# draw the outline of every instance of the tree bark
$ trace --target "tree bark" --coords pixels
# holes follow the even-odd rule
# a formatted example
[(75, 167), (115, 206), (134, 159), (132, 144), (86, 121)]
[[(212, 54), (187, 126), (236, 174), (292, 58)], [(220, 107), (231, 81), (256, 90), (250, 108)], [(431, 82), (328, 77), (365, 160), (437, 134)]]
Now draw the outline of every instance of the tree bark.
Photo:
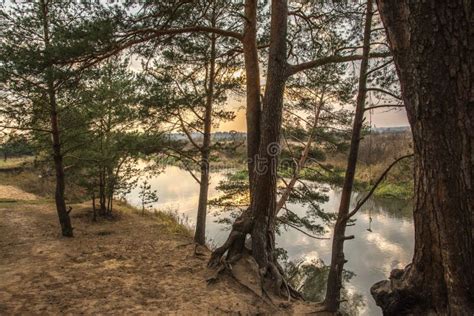
[(381, 281), (372, 287), (371, 292), (386, 315), (397, 315), (411, 313), (423, 314), (434, 313), (441, 315), (474, 315), (474, 179), (474, 101), (473, 78), (474, 68), (473, 59), (474, 53), (472, 0), (438, 1), (378, 0), (378, 5), (390, 44), (401, 83), (402, 93), (413, 135), (415, 160), (415, 203), (414, 207), (415, 247), (412, 263), (403, 270), (393, 270), (390, 281)]
[(368, 0), (364, 30), (363, 49), (363, 55), (360, 68), (358, 93), (357, 97), (355, 114), (345, 178), (341, 195), (341, 199), (336, 222), (334, 227), (332, 249), (331, 263), (328, 277), (326, 294), (324, 303), (326, 311), (335, 312), (339, 310), (341, 297), (340, 292), (343, 285), (343, 279), (342, 279), (344, 264), (347, 262), (344, 255), (344, 246), (346, 227), (349, 217), (349, 209), (357, 163), (358, 154), (362, 128), (363, 126), (364, 112), (367, 90), (367, 76), (370, 48), (370, 40), (373, 12), (373, 4), (372, 0)]
[(101, 166), (100, 168), (99, 181), (99, 202), (100, 206), (99, 213), (102, 217), (106, 215), (106, 202), (105, 177), (105, 167)]
[(247, 134), (247, 151), (249, 178), (250, 187), (252, 187), (254, 176), (256, 156), (258, 156), (260, 137), (261, 103), (260, 88), (261, 90), (257, 42), (257, 10), (258, 0), (246, 0), (245, 5), (245, 18), (246, 22), (242, 39), (244, 54), (246, 78), (246, 112)]
[[(46, 70), (47, 92), (50, 114), (50, 120), (52, 137), (53, 157), (55, 168), (56, 181), (55, 198), (56, 207), (61, 227), (62, 235), (66, 237), (73, 237), (73, 230), (68, 212), (66, 208), (65, 197), (65, 178), (63, 162), (63, 156), (61, 150), (60, 131), (58, 119), (58, 115), (56, 95), (54, 84), (54, 78), (52, 62), (51, 60), (46, 60), (47, 67)], [(40, 5), (43, 22), (43, 37), (46, 50), (50, 48), (48, 7), (44, 0), (40, 0)], [(46, 51), (46, 58), (48, 58)]]
[(231, 262), (238, 260), (244, 250), (245, 237), (250, 233), (252, 246), (251, 253), (258, 265), (261, 277), (272, 281), (276, 295), (295, 295), (283, 278), (283, 272), (277, 261), (274, 250), (275, 246), (276, 189), (278, 158), (280, 151), (280, 141), (283, 99), (285, 86), (288, 75), (288, 64), (286, 60), (286, 51), (287, 17), (288, 13), (287, 0), (273, 0), (271, 11), (271, 40), (266, 85), (261, 122), (261, 134), (252, 187), (252, 200), (250, 208), (239, 217), (234, 224), (228, 239), (224, 245), (213, 252), (209, 265), (214, 266), (218, 264), (223, 254), (228, 250), (226, 259)]
[(114, 188), (113, 185), (110, 189), (110, 191), (108, 197), (108, 210), (107, 208), (108, 215), (112, 215), (111, 214), (113, 210), (113, 200), (114, 192)]
[(96, 203), (96, 199), (95, 192), (92, 192), (92, 200), (93, 216), (93, 221), (96, 222), (97, 220), (97, 214)]
[(200, 168), (201, 168), (200, 187), (197, 220), (194, 241), (200, 245), (204, 245), (206, 241), (205, 237), (206, 221), (209, 183), (209, 163), (211, 139), (212, 117), (214, 90), (216, 67), (216, 43), (217, 39), (215, 34), (211, 34), (211, 42), (209, 80), (209, 84), (207, 90), (206, 105), (204, 121), (204, 128), (203, 143), (201, 149), (201, 157)]
[(287, 0), (272, 0), (271, 42), (269, 54), (268, 69), (262, 115), (262, 125), (259, 153), (255, 176), (255, 186), (259, 190), (255, 190), (252, 205), (254, 216), (254, 225), (252, 233), (252, 247), (254, 256), (260, 267), (265, 267), (273, 255), (274, 239), (274, 225), (276, 206), (276, 189), (278, 158), (280, 151), (280, 141), (283, 98), (287, 76), (286, 48), (287, 16)]
[(58, 123), (58, 119), (56, 107), (55, 94), (50, 92), (50, 100), (51, 112), (50, 117), (52, 130), (53, 150), (53, 156), (55, 168), (56, 179), (55, 200), (58, 217), (61, 227), (62, 235), (66, 237), (73, 237), (73, 230), (68, 212), (66, 208), (65, 197), (65, 177), (63, 163), (63, 157), (61, 152), (60, 137)]
[[(255, 187), (254, 183), (256, 164), (258, 157), (260, 142), (261, 116), (260, 76), (257, 43), (257, 14), (258, 0), (246, 0), (244, 13), (245, 17), (245, 22), (244, 33), (242, 39), (244, 54), (246, 78), (246, 112), (247, 134), (247, 155), (249, 178), (249, 185), (250, 205), (252, 204)], [(227, 251), (226, 260), (230, 262), (236, 261), (243, 253), (246, 237), (250, 232), (253, 223), (251, 207), (250, 207), (237, 218), (233, 224), (231, 232), (224, 245), (214, 250), (208, 265), (213, 268), (219, 264), (222, 257)]]

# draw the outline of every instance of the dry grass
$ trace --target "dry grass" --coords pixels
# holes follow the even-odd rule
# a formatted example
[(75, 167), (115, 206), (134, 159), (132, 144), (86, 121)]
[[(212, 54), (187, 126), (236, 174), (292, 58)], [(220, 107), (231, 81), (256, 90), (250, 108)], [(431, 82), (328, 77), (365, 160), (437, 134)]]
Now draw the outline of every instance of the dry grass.
[(24, 192), (24, 191), (13, 186), (7, 185), (1, 185), (0, 188), (0, 200), (4, 200), (2, 201), (8, 200), (13, 201), (22, 200), (27, 201), (36, 200), (39, 198), (35, 195), (30, 193)]
[[(55, 192), (55, 179), (51, 176), (42, 176), (39, 172), (32, 168), (26, 168), (19, 172), (5, 172), (1, 174), (0, 181), (0, 185), (8, 185), (13, 184), (23, 191), (48, 199), (53, 199)], [(83, 189), (73, 185), (66, 185), (66, 198), (68, 202), (76, 202), (83, 201), (85, 196)]]
[(11, 169), (17, 168), (32, 163), (34, 159), (34, 157), (11, 157), (13, 158), (8, 158), (6, 161), (3, 159), (0, 160), (0, 170)]
[(161, 210), (147, 211), (144, 213), (139, 209), (132, 206), (125, 201), (119, 200), (121, 201), (114, 201), (114, 208), (113, 212), (133, 214), (140, 216), (144, 218), (152, 221), (156, 221), (162, 223), (166, 228), (169, 233), (174, 234), (180, 234), (191, 237), (193, 233), (191, 229), (187, 226), (182, 223), (177, 212)]

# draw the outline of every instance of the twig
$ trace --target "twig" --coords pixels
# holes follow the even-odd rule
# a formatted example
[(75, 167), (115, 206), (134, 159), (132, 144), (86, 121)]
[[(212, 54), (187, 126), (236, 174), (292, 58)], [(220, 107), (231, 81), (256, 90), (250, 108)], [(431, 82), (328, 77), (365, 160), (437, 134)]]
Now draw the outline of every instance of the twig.
[(328, 240), (331, 238), (325, 237), (318, 237), (310, 234), (301, 229), (294, 225), (280, 218), (278, 218), (276, 219), (284, 224), (289, 226), (310, 237), (314, 239), (323, 240)]
[(391, 164), (388, 167), (381, 175), (375, 183), (373, 187), (371, 189), (363, 199), (358, 201), (356, 207), (347, 215), (346, 220), (350, 219), (350, 218), (356, 214), (365, 203), (372, 195), (374, 193), (378, 186), (389, 172), (392, 168), (394, 166), (400, 161), (407, 158), (412, 157), (413, 157), (413, 154), (409, 154), (401, 157), (397, 159)]

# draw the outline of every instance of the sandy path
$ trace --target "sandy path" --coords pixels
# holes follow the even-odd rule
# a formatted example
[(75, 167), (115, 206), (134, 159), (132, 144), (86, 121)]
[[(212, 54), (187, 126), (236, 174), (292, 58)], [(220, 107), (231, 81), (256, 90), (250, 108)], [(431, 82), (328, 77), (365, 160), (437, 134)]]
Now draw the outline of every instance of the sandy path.
[(194, 257), (190, 237), (183, 234), (169, 233), (168, 228), (158, 221), (128, 213), (122, 214), (120, 220), (92, 223), (86, 211), (77, 207), (72, 211), (76, 237), (72, 239), (58, 237), (58, 225), (53, 206), (49, 204), (30, 205), (14, 203), (0, 205), (0, 314), (154, 314), (220, 314), (225, 313), (246, 314), (283, 312), (270, 306), (227, 276), (215, 284), (209, 285), (205, 282), (208, 271), (205, 267), (208, 254), (203, 259)]

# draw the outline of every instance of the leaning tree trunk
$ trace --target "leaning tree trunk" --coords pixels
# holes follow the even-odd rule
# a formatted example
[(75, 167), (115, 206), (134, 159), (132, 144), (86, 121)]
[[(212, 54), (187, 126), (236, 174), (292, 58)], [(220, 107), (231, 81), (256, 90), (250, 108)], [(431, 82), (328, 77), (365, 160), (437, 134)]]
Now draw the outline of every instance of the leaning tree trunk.
[(68, 212), (66, 208), (65, 197), (65, 177), (63, 163), (63, 158), (61, 150), (59, 131), (57, 113), (54, 94), (54, 93), (50, 93), (51, 111), (51, 116), (50, 114), (51, 121), (53, 145), (53, 153), (55, 169), (56, 179), (55, 199), (57, 212), (61, 227), (62, 235), (66, 237), (73, 237), (73, 230)]
[(326, 311), (335, 312), (339, 310), (341, 297), (341, 289), (343, 285), (343, 268), (346, 261), (344, 254), (344, 241), (349, 238), (345, 236), (346, 229), (349, 218), (349, 210), (357, 162), (360, 141), (363, 124), (365, 102), (366, 100), (367, 77), (370, 48), (370, 40), (373, 12), (372, 8), (373, 4), (372, 0), (368, 0), (366, 18), (364, 29), (363, 50), (363, 55), (360, 69), (359, 84), (355, 115), (354, 120), (349, 154), (338, 214), (333, 233), (332, 252), (331, 263), (327, 283), (327, 289), (324, 303)]
[(245, 237), (250, 233), (252, 246), (251, 254), (259, 266), (260, 277), (270, 280), (274, 287), (276, 294), (280, 295), (284, 293), (293, 295), (295, 294), (284, 280), (282, 269), (279, 265), (274, 251), (275, 247), (275, 232), (276, 190), (278, 158), (280, 151), (280, 140), (283, 98), (286, 80), (288, 76), (288, 66), (286, 58), (287, 13), (288, 15), (287, 0), (273, 0), (271, 11), (271, 38), (266, 85), (261, 122), (261, 133), (259, 151), (255, 166), (253, 182), (251, 186), (252, 196), (251, 206), (234, 224), (228, 239), (222, 247), (216, 249), (212, 255), (209, 265), (214, 266), (218, 264), (222, 256), (228, 250), (226, 259), (231, 262), (238, 260), (244, 251), (244, 245)]
[(204, 128), (203, 143), (201, 149), (201, 168), (200, 187), (198, 207), (197, 220), (194, 241), (200, 245), (204, 245), (206, 240), (205, 236), (207, 208), (209, 183), (209, 162), (211, 139), (212, 115), (212, 110), (214, 91), (215, 78), (216, 48), (216, 35), (211, 33), (211, 43), (209, 79), (209, 85), (207, 89), (207, 95), (204, 122)]
[(315, 142), (316, 132), (317, 126), (318, 128), (319, 119), (324, 103), (324, 91), (321, 95), (319, 102), (315, 110), (315, 116), (314, 121), (311, 127), (311, 131), (309, 137), (301, 154), (300, 158), (296, 164), (294, 172), (292, 177), (286, 186), (279, 199), (276, 205), (276, 216), (278, 216), (279, 211), (284, 207), (290, 196), (300, 176), (301, 171), (304, 167), (307, 160), (308, 159), (312, 144)]
[[(65, 178), (63, 162), (63, 156), (61, 150), (60, 131), (59, 127), (56, 94), (54, 83), (54, 78), (52, 62), (51, 60), (47, 60), (46, 77), (47, 85), (48, 101), (50, 113), (50, 120), (52, 137), (53, 157), (55, 169), (56, 179), (55, 199), (57, 212), (61, 227), (62, 235), (66, 237), (73, 237), (73, 230), (68, 212), (66, 208), (65, 197)], [(49, 17), (49, 14), (47, 5), (44, 0), (40, 0), (41, 13), (43, 21), (43, 39), (45, 44), (46, 50), (50, 50), (49, 25), (48, 21)]]
[(473, 78), (474, 68), (473, 11), (472, 0), (437, 1), (377, 0), (394, 57), (401, 83), (402, 92), (413, 134), (415, 159), (415, 203), (414, 207), (415, 247), (412, 263), (403, 270), (392, 270), (391, 281), (381, 281), (372, 287), (371, 292), (386, 315), (398, 315), (410, 312), (418, 314), (435, 313), (441, 315), (474, 315), (474, 230), (474, 101)]

